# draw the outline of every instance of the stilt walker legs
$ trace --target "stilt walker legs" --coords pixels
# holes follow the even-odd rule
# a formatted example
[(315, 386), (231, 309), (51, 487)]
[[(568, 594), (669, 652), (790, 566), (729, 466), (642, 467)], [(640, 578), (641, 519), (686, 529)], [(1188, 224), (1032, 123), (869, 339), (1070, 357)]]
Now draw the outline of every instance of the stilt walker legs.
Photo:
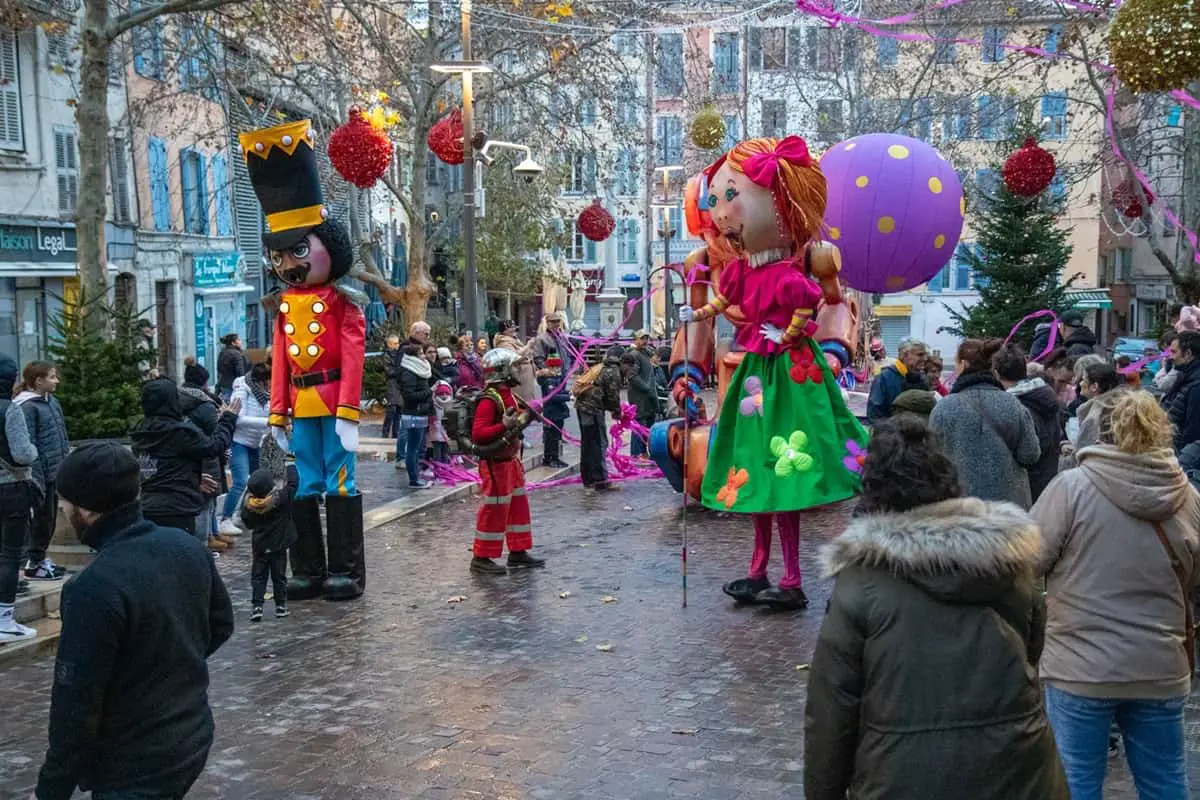
[(753, 553), (748, 573), (748, 577), (753, 580), (766, 581), (772, 538), (772, 522), (773, 514), (752, 514), (755, 538)]
[(802, 584), (799, 562), (800, 511), (790, 511), (776, 514), (779, 526), (784, 575), (779, 584), (780, 589), (799, 589)]

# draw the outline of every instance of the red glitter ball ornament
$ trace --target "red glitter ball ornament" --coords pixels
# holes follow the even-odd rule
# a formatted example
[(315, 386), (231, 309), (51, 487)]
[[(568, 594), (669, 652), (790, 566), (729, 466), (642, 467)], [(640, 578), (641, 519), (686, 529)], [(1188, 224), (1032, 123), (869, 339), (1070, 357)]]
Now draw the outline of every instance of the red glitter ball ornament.
[[(1143, 216), (1145, 209), (1131, 178), (1113, 189), (1111, 199), (1112, 206), (1127, 218), (1135, 219)], [(1143, 188), (1147, 203), (1153, 204), (1155, 198), (1152, 192)]]
[(1025, 140), (1022, 147), (1010, 155), (1002, 167), (1002, 176), (1006, 186), (1013, 195), (1024, 197), (1036, 196), (1049, 187), (1056, 173), (1056, 163), (1053, 155), (1039, 146), (1035, 138), (1030, 137)]
[(344, 179), (362, 189), (371, 188), (386, 171), (393, 157), (394, 149), (392, 142), (384, 132), (371, 125), (358, 107), (350, 109), (350, 121), (334, 130), (328, 145), (328, 153), (333, 166)]
[(599, 242), (606, 240), (612, 233), (615, 227), (615, 221), (611, 213), (602, 206), (600, 199), (595, 199), (592, 204), (585, 208), (580, 214), (577, 221), (578, 228), (589, 240)]
[(427, 143), (431, 151), (442, 161), (451, 165), (458, 165), (464, 163), (464, 148), (463, 144), (464, 130), (461, 113), (458, 109), (455, 109), (432, 126), (427, 137)]

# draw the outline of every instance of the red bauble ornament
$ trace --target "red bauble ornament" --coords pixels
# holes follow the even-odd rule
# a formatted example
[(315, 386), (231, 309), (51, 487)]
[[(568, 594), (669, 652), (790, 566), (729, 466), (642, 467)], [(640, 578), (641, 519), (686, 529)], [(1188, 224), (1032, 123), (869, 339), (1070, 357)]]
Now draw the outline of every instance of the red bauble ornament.
[(1029, 137), (1024, 142), (1022, 147), (1010, 155), (1002, 167), (1002, 176), (1006, 186), (1013, 195), (1024, 197), (1034, 197), (1049, 187), (1056, 173), (1056, 164), (1053, 155), (1038, 145), (1035, 137)]
[[(1133, 179), (1128, 179), (1112, 191), (1111, 203), (1115, 209), (1128, 218), (1140, 218), (1144, 213), (1145, 209), (1133, 183)], [(1155, 198), (1152, 192), (1148, 189), (1143, 188), (1147, 203), (1153, 204)]]
[(577, 221), (578, 228), (588, 240), (599, 242), (606, 240), (612, 233), (615, 227), (615, 221), (611, 213), (602, 206), (600, 199), (595, 199), (592, 204), (585, 208), (580, 214)]
[(386, 171), (393, 157), (394, 149), (392, 142), (384, 132), (374, 127), (365, 118), (358, 107), (350, 109), (350, 121), (334, 130), (328, 145), (328, 153), (333, 166), (344, 179), (362, 189), (371, 188)]
[(442, 161), (451, 165), (458, 165), (464, 163), (464, 148), (463, 144), (464, 130), (461, 114), (459, 109), (455, 109), (432, 126), (427, 137), (427, 143), (431, 151)]

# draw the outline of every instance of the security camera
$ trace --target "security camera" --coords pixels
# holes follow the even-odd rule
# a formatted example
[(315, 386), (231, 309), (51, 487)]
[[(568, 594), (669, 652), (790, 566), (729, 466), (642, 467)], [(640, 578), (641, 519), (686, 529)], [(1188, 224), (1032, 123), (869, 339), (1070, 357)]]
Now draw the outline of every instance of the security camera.
[(526, 183), (532, 183), (534, 179), (544, 172), (544, 168), (528, 157), (527, 157), (514, 167), (513, 173), (519, 177), (523, 178)]

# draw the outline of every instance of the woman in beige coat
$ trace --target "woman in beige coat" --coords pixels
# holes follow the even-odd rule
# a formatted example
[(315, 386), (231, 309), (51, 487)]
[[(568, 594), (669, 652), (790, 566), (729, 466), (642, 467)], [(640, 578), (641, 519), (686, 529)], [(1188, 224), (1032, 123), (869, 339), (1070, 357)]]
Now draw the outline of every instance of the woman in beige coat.
[(1078, 467), (1061, 473), (1050, 483), (1030, 513), (1042, 528), (1043, 542), (1037, 569), (1047, 578), (1047, 625), (1040, 672), (1045, 688), (1047, 710), (1074, 800), (1101, 800), (1107, 760), (1107, 735), (1114, 719), (1123, 734), (1129, 764), (1140, 798), (1185, 800), (1188, 796), (1184, 743), (1184, 705), (1190, 690), (1195, 643), (1190, 632), (1192, 594), (1200, 578), (1200, 500), (1174, 456), (1172, 427), (1156, 400), (1144, 391), (1115, 392), (1111, 403), (1099, 407), (1100, 442), (1077, 450)]
[(515, 321), (505, 320), (500, 323), (500, 328), (494, 340), (494, 347), (498, 349), (504, 349), (512, 351), (521, 357), (521, 361), (517, 362), (513, 369), (514, 376), (519, 380), (519, 384), (513, 388), (514, 393), (522, 401), (527, 404), (532, 403), (538, 396), (538, 387), (533, 364), (530, 357), (528, 345), (522, 345), (517, 337), (517, 325)]

